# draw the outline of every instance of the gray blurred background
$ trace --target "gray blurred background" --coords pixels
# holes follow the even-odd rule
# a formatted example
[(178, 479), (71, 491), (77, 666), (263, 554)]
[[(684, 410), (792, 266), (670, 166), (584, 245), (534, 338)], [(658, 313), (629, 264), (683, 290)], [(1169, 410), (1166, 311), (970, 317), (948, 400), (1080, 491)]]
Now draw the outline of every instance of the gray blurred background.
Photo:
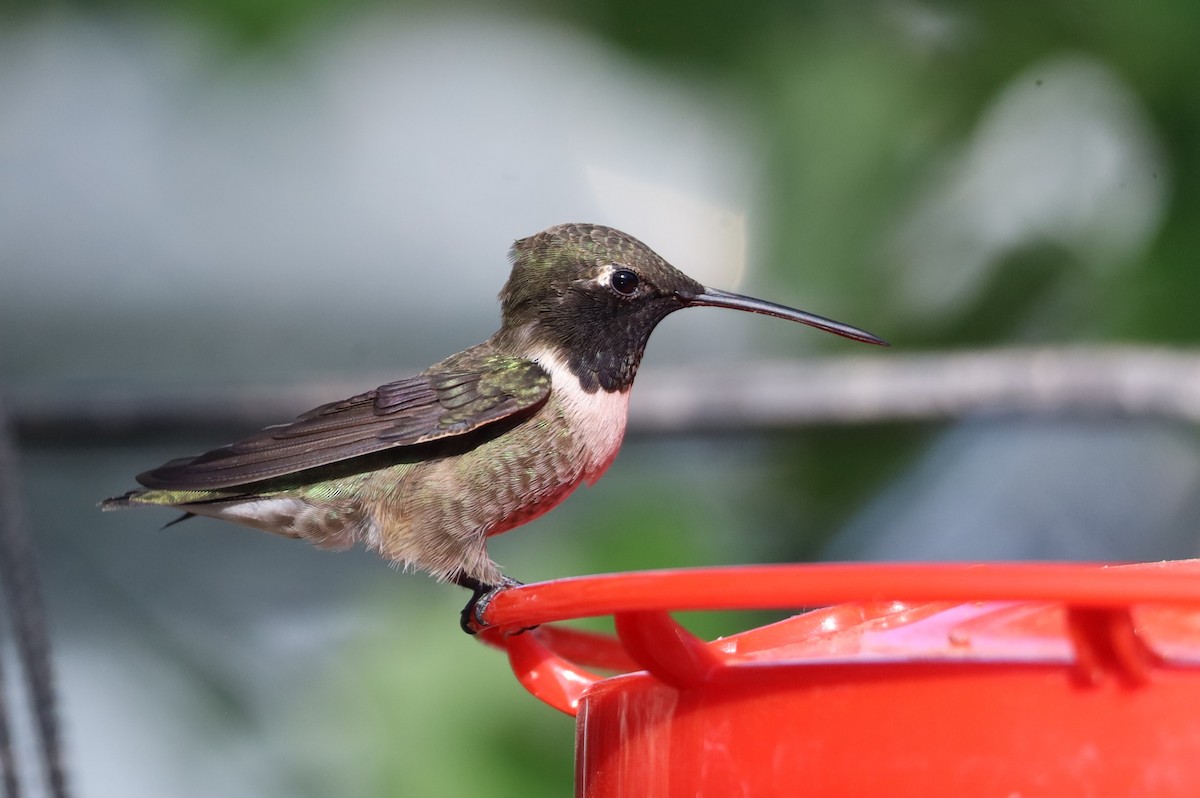
[[(822, 2), (453, 4), (315, 0), (24, 2), (0, 7), (0, 389), (19, 407), (163, 394), (330, 384), (361, 390), (414, 371), (493, 332), (511, 241), (562, 221), (592, 221), (626, 229), (703, 283), (772, 299), (860, 325), (892, 341), (892, 354), (1012, 346), (1144, 344), (1187, 348), (1200, 332), (1200, 93), (1200, 5), (1174, 2)], [(133, 475), (166, 459), (225, 443), (238, 431), (160, 430), (99, 439), (41, 433), (23, 438), (23, 487), (47, 593), (72, 779), (80, 796), (567, 795), (571, 783), (572, 723), (523, 693), (500, 656), (457, 631), (462, 591), (394, 570), (363, 552), (333, 554), (201, 518), (160, 532), (169, 512), (99, 514), (95, 502), (133, 487)], [(815, 559), (1157, 559), (1198, 554), (1200, 447), (1194, 426), (1159, 418), (986, 413), (943, 422), (825, 426), (715, 435), (632, 436), (606, 478), (549, 515), (493, 543), (494, 557), (523, 581), (612, 570)], [(741, 359), (879, 355), (853, 343), (757, 316), (693, 310), (671, 317), (653, 337), (642, 373)]]

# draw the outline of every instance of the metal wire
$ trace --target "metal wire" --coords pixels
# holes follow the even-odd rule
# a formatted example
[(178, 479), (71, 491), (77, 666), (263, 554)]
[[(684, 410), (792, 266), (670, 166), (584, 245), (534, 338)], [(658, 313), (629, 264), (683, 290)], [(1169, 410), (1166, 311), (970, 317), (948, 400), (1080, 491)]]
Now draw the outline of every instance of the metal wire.
[[(8, 707), (6, 702), (7, 680), (2, 656), (0, 656), (0, 782), (2, 786), (4, 798), (20, 798), (20, 784), (18, 776)], [(0, 640), (3, 640), (3, 625), (0, 623)]]
[[(26, 530), (19, 487), (17, 456), (10, 432), (4, 403), (0, 402), (0, 579), (32, 708), (47, 788), (52, 798), (67, 798), (69, 794), (65, 772), (46, 621), (37, 574), (33, 543)], [(0, 758), (4, 767), (3, 780), (8, 798), (19, 798), (19, 783), (12, 747), (11, 725), (6, 714), (0, 706)]]

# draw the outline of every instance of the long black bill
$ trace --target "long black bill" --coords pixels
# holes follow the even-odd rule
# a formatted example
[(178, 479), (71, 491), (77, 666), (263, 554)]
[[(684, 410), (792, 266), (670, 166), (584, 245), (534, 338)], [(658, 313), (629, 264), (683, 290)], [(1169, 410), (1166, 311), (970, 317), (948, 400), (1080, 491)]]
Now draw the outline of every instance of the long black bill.
[(693, 295), (689, 292), (677, 291), (676, 296), (688, 306), (708, 306), (734, 309), (776, 317), (801, 323), (844, 337), (875, 345), (888, 346), (887, 342), (867, 332), (849, 325), (800, 310), (746, 296), (705, 287), (701, 293)]

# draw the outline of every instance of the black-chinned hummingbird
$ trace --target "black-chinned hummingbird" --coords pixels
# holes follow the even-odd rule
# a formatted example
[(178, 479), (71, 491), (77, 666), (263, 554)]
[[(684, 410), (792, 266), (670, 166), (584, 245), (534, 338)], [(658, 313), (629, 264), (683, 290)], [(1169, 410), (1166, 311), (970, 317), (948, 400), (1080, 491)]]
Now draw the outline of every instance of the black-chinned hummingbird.
[(792, 308), (701, 286), (629, 234), (594, 224), (563, 224), (516, 242), (511, 251), (512, 273), (500, 294), (503, 323), (491, 339), (451, 356), (415, 375), (307, 412), (290, 423), (268, 427), (243, 440), (199, 455), (174, 460), (136, 476), (143, 487), (101, 503), (103, 510), (146, 505), (168, 506), (336, 549), (362, 542), (388, 560), (473, 589), (476, 599), (508, 582), (486, 551), (486, 539), (530, 521), (555, 507), (583, 482), (594, 483), (612, 463), (624, 436), (630, 390), (651, 331), (671, 312), (694, 306), (731, 308), (791, 320), (863, 342), (885, 345), (885, 341), (856, 328)]

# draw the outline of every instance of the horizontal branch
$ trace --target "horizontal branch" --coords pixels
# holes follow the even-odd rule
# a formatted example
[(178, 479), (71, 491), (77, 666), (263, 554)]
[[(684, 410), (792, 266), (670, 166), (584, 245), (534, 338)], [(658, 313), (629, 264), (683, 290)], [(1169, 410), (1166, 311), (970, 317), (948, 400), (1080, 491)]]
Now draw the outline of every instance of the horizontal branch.
[(641, 430), (660, 432), (746, 427), (775, 428), (810, 425), (924, 421), (938, 421), (983, 414), (1145, 416), (1200, 422), (1200, 352), (1157, 348), (1100, 347), (978, 350), (955, 353), (901, 354), (884, 353), (866, 356), (793, 362), (762, 362), (649, 374), (635, 392), (633, 418)]
[[(769, 361), (652, 369), (640, 376), (631, 403), (631, 434), (674, 434), (728, 430), (763, 430), (815, 425), (934, 421), (983, 414), (1147, 416), (1200, 422), (1200, 354), (1186, 350), (1128, 347), (983, 350), (957, 353), (900, 354), (894, 351), (868, 356), (800, 361)], [(311, 383), (285, 387), (252, 387), (174, 391), (108, 391), (17, 394), (9, 399), (17, 431), (25, 442), (78, 443), (121, 440), (167, 433), (192, 433), (221, 438), (289, 419), (314, 406), (356, 393), (383, 380), (364, 379), (349, 383)]]

